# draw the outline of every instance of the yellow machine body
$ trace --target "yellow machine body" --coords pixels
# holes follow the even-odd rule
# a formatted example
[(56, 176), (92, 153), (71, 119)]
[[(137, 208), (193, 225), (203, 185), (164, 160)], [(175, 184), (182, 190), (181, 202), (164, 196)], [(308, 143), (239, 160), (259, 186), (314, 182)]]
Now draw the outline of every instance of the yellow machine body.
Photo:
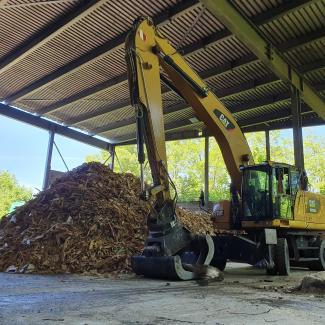
[(284, 228), (306, 230), (325, 231), (325, 199), (324, 195), (319, 194), (305, 191), (298, 191), (295, 198), (293, 208), (293, 213), (292, 218), (288, 219), (277, 219), (262, 221), (243, 221), (242, 224), (243, 228)]
[[(135, 273), (147, 276), (187, 279), (194, 278), (194, 274), (183, 268), (187, 264), (212, 264), (223, 270), (227, 260), (242, 261), (253, 264), (266, 257), (268, 270), (284, 275), (289, 273), (290, 263), (297, 265), (306, 265), (312, 269), (325, 269), (325, 242), (321, 238), (320, 232), (325, 232), (325, 197), (307, 191), (307, 179), (305, 172), (287, 164), (268, 162), (254, 165), (254, 160), (246, 139), (234, 117), (178, 52), (153, 24), (149, 18), (141, 18), (135, 21), (126, 41), (126, 55), (131, 102), (136, 114), (137, 130), (138, 160), (143, 169), (144, 160), (143, 147), (145, 143), (153, 181), (153, 188), (144, 195), (154, 200), (153, 211), (148, 218), (149, 233), (142, 255), (132, 257), (132, 266)], [(230, 193), (231, 201), (218, 201), (212, 213), (215, 227), (220, 229), (245, 231), (246, 236), (214, 236), (213, 241), (208, 236), (197, 238), (183, 228), (175, 213), (176, 195), (172, 198), (171, 186), (177, 192), (168, 174), (161, 86), (161, 81), (180, 96), (193, 108), (196, 117), (205, 124), (207, 130), (218, 142), (223, 158), (231, 179)], [(215, 247), (218, 253), (214, 255)]]

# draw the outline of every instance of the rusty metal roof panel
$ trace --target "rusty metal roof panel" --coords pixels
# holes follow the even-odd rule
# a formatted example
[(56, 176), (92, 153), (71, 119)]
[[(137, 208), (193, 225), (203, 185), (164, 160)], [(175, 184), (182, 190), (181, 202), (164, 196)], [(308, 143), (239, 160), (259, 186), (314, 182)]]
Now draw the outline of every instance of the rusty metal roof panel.
[(110, 124), (110, 123), (122, 120), (127, 119), (134, 116), (134, 108), (131, 106), (127, 106), (122, 109), (104, 114), (93, 118), (83, 122), (77, 124), (79, 128), (81, 126), (89, 130), (91, 130), (99, 127), (103, 127)]
[(320, 60), (325, 58), (325, 35), (324, 38), (322, 38), (313, 42), (296, 48), (284, 54), (284, 57), (286, 57), (292, 65), (298, 67), (307, 64), (311, 62)]
[[(278, 44), (318, 30), (325, 26), (325, 4), (324, 0), (317, 0), (313, 1), (309, 1), (297, 3), (297, 9), (289, 11), (280, 15), (275, 19), (271, 19), (260, 27), (261, 31), (275, 44)], [(236, 2), (245, 13), (249, 17), (254, 21), (254, 17), (258, 14), (264, 12), (264, 13), (270, 9), (286, 4), (286, 1), (271, 1), (265, 0), (253, 1), (255, 0), (247, 1), (241, 1), (237, 0)]]
[(0, 95), (5, 97), (14, 93), (18, 90), (45, 75), (57, 69), (61, 66), (75, 59), (105, 43), (106, 41), (118, 36), (129, 29), (134, 19), (142, 14), (153, 16), (162, 10), (168, 8), (168, 5), (175, 3), (175, 1), (159, 1), (141, 0), (141, 6), (135, 6), (133, 1), (123, 3), (123, 8), (119, 0), (111, 0), (109, 1), (100, 1), (94, 10), (51, 39), (29, 55), (7, 70), (6, 73), (0, 76), (1, 91)]
[(268, 75), (270, 73), (263, 63), (259, 61), (255, 62), (236, 69), (230, 70), (225, 73), (220, 74), (210, 78), (207, 82), (210, 88), (215, 89), (220, 89), (225, 88), (232, 87), (241, 83), (254, 79), (258, 79)]
[[(202, 14), (202, 7), (199, 2), (197, 5), (172, 19), (167, 24), (163, 24), (159, 29), (163, 36), (167, 37), (168, 39), (173, 45), (178, 47), (180, 45), (184, 46), (198, 41), (204, 37), (210, 35), (215, 32), (223, 30), (225, 28), (223, 24), (218, 21), (208, 10), (204, 10)], [(198, 18), (196, 25), (191, 29), (193, 22)], [(184, 39), (184, 34), (186, 36)]]
[(244, 91), (236, 94), (227, 96), (222, 99), (222, 101), (228, 104), (231, 103), (235, 105), (238, 104), (242, 103), (249, 102), (263, 98), (264, 96), (277, 95), (286, 91), (288, 91), (288, 87), (284, 82), (280, 81), (277, 81), (272, 83), (264, 85)]
[[(68, 74), (58, 80), (59, 81), (54, 82), (49, 86), (36, 91), (29, 95), (24, 97), (31, 100), (39, 97), (52, 99), (52, 103), (58, 101), (95, 86), (105, 81), (116, 77), (126, 72), (126, 66), (124, 56), (124, 51), (122, 48), (110, 53), (106, 56)], [(36, 103), (35, 109), (39, 109), (46, 106), (41, 104), (40, 105)]]
[(137, 125), (134, 124), (121, 128), (116, 129), (112, 131), (108, 131), (104, 133), (101, 133), (101, 136), (105, 137), (109, 139), (114, 142), (115, 141), (120, 141), (120, 137), (121, 138), (126, 135), (131, 134), (133, 135), (133, 138), (135, 138), (136, 132), (136, 126)]
[(235, 37), (228, 37), (228, 38), (206, 47), (201, 50), (187, 56), (186, 59), (195, 70), (199, 72), (216, 66), (221, 65), (232, 60), (238, 59), (250, 53), (248, 49)]
[[(188, 47), (185, 57), (192, 67), (207, 78), (206, 82), (221, 98), (225, 105), (236, 110), (241, 104), (257, 102), (266, 97), (271, 98), (288, 92), (288, 87), (285, 83), (275, 80), (270, 71), (262, 62), (255, 60), (250, 51), (235, 37), (230, 35), (222, 24), (207, 10), (202, 11), (202, 5), (198, 2), (192, 1), (170, 0), (166, 1), (130, 0), (123, 2), (116, 0), (102, 0), (96, 2), (93, 9), (45, 42), (2, 73), (0, 68), (0, 99), (9, 96), (38, 80), (58, 72), (58, 77), (52, 78), (48, 84), (44, 84), (19, 98), (14, 102), (16, 106), (31, 112), (40, 112), (49, 107), (55, 107), (44, 116), (60, 122), (73, 125), (86, 131), (108, 126), (115, 122), (122, 122), (114, 125), (123, 125), (134, 116), (134, 111), (129, 104), (129, 93), (126, 77), (126, 68), (124, 56), (124, 37), (136, 17), (143, 14), (158, 17), (162, 14), (159, 30), (176, 46)], [(324, 84), (325, 78), (324, 66), (325, 44), (323, 33), (325, 26), (325, 0), (291, 2), (280, 0), (235, 0), (236, 4), (254, 21), (265, 22), (258, 27), (279, 48), (287, 48), (284, 55), (294, 67), (302, 68), (307, 79), (315, 85)], [(0, 62), (3, 55), (59, 17), (71, 11), (80, 1), (40, 1), (8, 0), (4, 6), (0, 4), (0, 18), (5, 9), (7, 13), (0, 24), (12, 29), (16, 39), (6, 39), (5, 46), (0, 48)], [(193, 108), (178, 109), (177, 105), (184, 105), (183, 99), (171, 90), (163, 93), (163, 106), (166, 113), (164, 123), (172, 123), (188, 119), (194, 116)], [(280, 100), (277, 102), (236, 113), (236, 118), (243, 120), (252, 119), (266, 115), (280, 113), (287, 109), (288, 100)], [(135, 125), (131, 124), (100, 133), (110, 139), (122, 139), (128, 134), (135, 134)], [(91, 52), (97, 54), (82, 62), (82, 64), (60, 74), (61, 69), (80, 59), (84, 55)], [(293, 10), (271, 17), (268, 12), (276, 12), (282, 6), (291, 6)], [(105, 43), (113, 44), (110, 50), (97, 56), (98, 47)], [(200, 127), (200, 123), (176, 129), (183, 130)], [(15, 17), (25, 14), (26, 19), (15, 24)], [(7, 37), (8, 29), (0, 29), (0, 37)], [(181, 4), (181, 11), (173, 11), (174, 7)], [(287, 44), (299, 45), (292, 50)], [(305, 69), (306, 65), (314, 70), (309, 72)], [(33, 8), (40, 10), (32, 16)]]
[(13, 50), (28, 39), (30, 36), (39, 32), (53, 22), (73, 9), (78, 3), (78, 1), (72, 0), (67, 0), (65, 1), (4, 1), (4, 3), (0, 3), (0, 38), (1, 42), (0, 51), (0, 61)]
[(314, 84), (323, 83), (325, 79), (325, 65), (322, 69), (316, 70), (313, 71), (305, 74), (305, 76), (309, 81), (310, 83)]
[(183, 131), (196, 130), (201, 131), (206, 128), (203, 122), (199, 122), (197, 123), (189, 124), (189, 125), (181, 127), (174, 128), (166, 131), (166, 133), (176, 132), (174, 131), (176, 130), (180, 132)]
[(257, 0), (259, 1), (253, 0), (244, 0), (246, 1), (240, 0), (235, 0), (236, 5), (238, 5), (241, 10), (250, 18), (255, 16), (259, 14), (267, 12), (269, 10), (278, 6), (282, 3), (282, 0)]
[(187, 108), (179, 111), (178, 111), (167, 114), (164, 115), (164, 122), (166, 123), (170, 123), (178, 120), (189, 119), (193, 117), (194, 117), (194, 112), (192, 108), (190, 107)]
[(290, 108), (290, 99), (286, 99), (286, 100), (281, 101), (271, 104), (258, 107), (253, 109), (247, 110), (242, 112), (234, 113), (235, 119), (240, 123), (241, 120), (252, 119), (268, 114), (273, 113), (280, 112), (286, 109)]

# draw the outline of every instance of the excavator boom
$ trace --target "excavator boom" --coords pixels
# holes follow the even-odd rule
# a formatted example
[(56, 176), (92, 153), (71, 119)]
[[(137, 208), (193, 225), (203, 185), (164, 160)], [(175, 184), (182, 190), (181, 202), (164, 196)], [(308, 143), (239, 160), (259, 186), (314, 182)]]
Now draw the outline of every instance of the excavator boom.
[[(130, 48), (130, 36), (126, 45), (126, 51), (136, 57), (137, 74), (129, 74), (131, 96), (133, 104), (146, 107), (148, 114), (148, 119), (147, 123), (150, 143), (148, 147), (148, 151), (152, 149), (153, 153), (148, 153), (149, 162), (152, 156), (151, 166), (155, 183), (159, 178), (158, 168), (153, 165), (160, 161), (167, 167), (164, 134), (162, 101), (160, 81), (160, 67), (167, 74), (173, 85), (186, 101), (193, 109), (197, 118), (205, 124), (210, 134), (214, 136), (220, 147), (227, 168), (233, 184), (239, 193), (241, 186), (241, 177), (240, 166), (248, 163), (253, 165), (253, 158), (245, 137), (232, 115), (227, 109), (177, 51), (160, 33), (152, 24), (149, 19), (137, 20), (134, 26), (133, 43)], [(164, 179), (159, 180), (164, 183)]]

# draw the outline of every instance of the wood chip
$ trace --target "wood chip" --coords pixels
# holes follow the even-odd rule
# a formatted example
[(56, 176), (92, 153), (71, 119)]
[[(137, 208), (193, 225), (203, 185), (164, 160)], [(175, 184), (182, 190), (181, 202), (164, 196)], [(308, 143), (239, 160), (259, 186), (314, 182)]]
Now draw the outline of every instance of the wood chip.
[[(138, 178), (130, 174), (120, 174), (112, 172), (108, 167), (98, 163), (85, 163), (54, 182), (49, 189), (39, 193), (36, 197), (0, 221), (0, 270), (4, 272), (11, 264), (20, 269), (32, 263), (34, 272), (41, 273), (62, 273), (66, 272), (75, 273), (117, 273), (130, 271), (130, 256), (141, 253), (147, 234), (146, 220), (151, 208), (150, 204), (139, 199), (140, 189), (140, 182)], [(178, 207), (177, 214), (185, 227), (192, 232), (202, 234), (213, 234), (213, 226), (208, 213), (194, 212)]]

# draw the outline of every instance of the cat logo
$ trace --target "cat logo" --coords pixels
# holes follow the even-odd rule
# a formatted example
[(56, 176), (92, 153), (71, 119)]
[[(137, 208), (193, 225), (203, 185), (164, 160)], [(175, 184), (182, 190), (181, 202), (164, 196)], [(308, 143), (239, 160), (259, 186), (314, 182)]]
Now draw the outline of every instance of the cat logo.
[(223, 124), (226, 129), (229, 130), (229, 131), (234, 129), (235, 128), (234, 124), (230, 121), (228, 119), (224, 114), (219, 111), (220, 110), (215, 109), (214, 112), (214, 114), (218, 117), (219, 121)]

